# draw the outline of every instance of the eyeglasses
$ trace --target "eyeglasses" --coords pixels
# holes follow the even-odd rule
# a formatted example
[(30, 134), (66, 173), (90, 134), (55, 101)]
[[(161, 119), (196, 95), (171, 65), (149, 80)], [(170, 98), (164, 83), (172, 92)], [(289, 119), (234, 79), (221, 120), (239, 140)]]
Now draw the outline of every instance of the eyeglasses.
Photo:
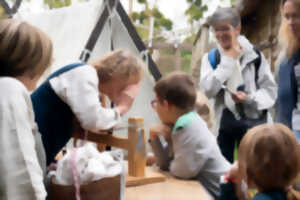
[(157, 105), (157, 100), (155, 99), (150, 102), (153, 109), (156, 109)]

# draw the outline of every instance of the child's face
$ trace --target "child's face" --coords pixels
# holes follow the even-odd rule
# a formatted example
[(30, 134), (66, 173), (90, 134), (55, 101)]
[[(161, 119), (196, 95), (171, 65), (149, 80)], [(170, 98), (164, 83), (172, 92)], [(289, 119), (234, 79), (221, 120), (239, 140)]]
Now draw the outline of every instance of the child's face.
[(157, 96), (156, 96), (152, 104), (152, 105), (156, 112), (162, 122), (162, 123), (167, 124), (171, 123), (170, 118), (171, 113), (170, 110), (170, 104), (165, 100), (159, 100)]

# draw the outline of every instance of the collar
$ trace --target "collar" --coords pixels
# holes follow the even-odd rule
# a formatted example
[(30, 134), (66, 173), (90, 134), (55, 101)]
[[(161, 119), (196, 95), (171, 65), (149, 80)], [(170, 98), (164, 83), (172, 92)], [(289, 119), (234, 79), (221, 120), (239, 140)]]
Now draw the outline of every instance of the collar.
[(190, 112), (189, 112), (179, 117), (176, 122), (174, 126), (173, 131), (174, 132), (183, 128), (191, 124), (193, 120), (197, 115), (197, 113), (193, 111), (192, 111)]

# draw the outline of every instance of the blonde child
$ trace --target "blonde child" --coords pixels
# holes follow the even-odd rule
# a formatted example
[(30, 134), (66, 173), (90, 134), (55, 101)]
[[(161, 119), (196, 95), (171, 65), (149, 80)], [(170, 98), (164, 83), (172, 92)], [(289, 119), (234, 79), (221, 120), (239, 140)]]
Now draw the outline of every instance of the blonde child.
[(240, 198), (246, 199), (250, 199), (247, 192), (247, 188), (255, 188), (258, 192), (251, 200), (280, 200), (291, 199), (286, 197), (290, 193), (288, 189), (294, 182), (299, 172), (300, 167), (299, 148), (295, 137), (292, 131), (282, 124), (263, 124), (255, 127), (249, 130), (243, 138), (239, 147), (238, 156), (238, 164), (233, 166), (228, 176), (237, 178), (239, 185), (243, 186), (238, 191)]
[[(150, 143), (158, 165), (163, 170), (170, 170), (171, 174), (179, 178), (188, 179), (194, 179), (199, 181), (216, 200), (220, 193), (219, 183), (220, 176), (229, 171), (230, 165), (222, 155), (216, 141), (216, 139), (207, 127), (206, 123), (202, 119), (194, 110), (196, 98), (196, 92), (195, 85), (191, 77), (185, 73), (181, 72), (173, 72), (157, 82), (154, 88), (156, 96), (152, 103), (152, 105), (159, 117), (163, 125), (156, 125), (150, 128)], [(166, 146), (163, 144), (158, 136), (162, 136), (167, 142)]]
[[(94, 132), (112, 127), (120, 121), (120, 116), (127, 112), (131, 106), (138, 90), (142, 74), (142, 63), (133, 55), (123, 50), (116, 50), (95, 61), (90, 64), (82, 63), (77, 63), (66, 66), (53, 73), (31, 96), (36, 117), (35, 119), (39, 127), (46, 152), (47, 158), (47, 166), (54, 160), (55, 156), (68, 141), (72, 137), (75, 127), (73, 122), (75, 117), (79, 122), (81, 127), (86, 130)], [(103, 108), (99, 99), (99, 94), (103, 94), (116, 104), (114, 108)]]
[(0, 182), (0, 200), (44, 200), (46, 197), (46, 191), (42, 181), (46, 166), (45, 155), (42, 142), (36, 125), (34, 121), (34, 115), (30, 98), (29, 91), (35, 88), (37, 81), (50, 64), (52, 59), (52, 44), (48, 36), (38, 29), (24, 22), (14, 19), (5, 19), (0, 21), (0, 90), (1, 92), (0, 99), (0, 173), (1, 177)]

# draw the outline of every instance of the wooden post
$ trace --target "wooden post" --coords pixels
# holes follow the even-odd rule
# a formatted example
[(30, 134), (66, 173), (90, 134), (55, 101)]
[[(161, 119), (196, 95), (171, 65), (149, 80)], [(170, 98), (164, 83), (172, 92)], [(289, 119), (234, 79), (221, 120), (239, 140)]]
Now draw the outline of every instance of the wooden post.
[(177, 71), (181, 71), (181, 50), (177, 47), (175, 50), (175, 70)]
[(144, 177), (145, 175), (146, 161), (146, 141), (145, 134), (143, 126), (144, 126), (144, 119), (142, 118), (136, 117), (134, 118), (129, 118), (128, 121), (129, 125), (128, 132), (129, 147), (128, 148), (128, 172), (130, 176), (139, 177)]
[(209, 43), (209, 27), (206, 23), (202, 25), (200, 32), (200, 36), (197, 41), (192, 52), (191, 67), (191, 72), (196, 84), (196, 87), (199, 87), (200, 75), (201, 67), (201, 63), (202, 57), (205, 53), (208, 50), (206, 49)]

